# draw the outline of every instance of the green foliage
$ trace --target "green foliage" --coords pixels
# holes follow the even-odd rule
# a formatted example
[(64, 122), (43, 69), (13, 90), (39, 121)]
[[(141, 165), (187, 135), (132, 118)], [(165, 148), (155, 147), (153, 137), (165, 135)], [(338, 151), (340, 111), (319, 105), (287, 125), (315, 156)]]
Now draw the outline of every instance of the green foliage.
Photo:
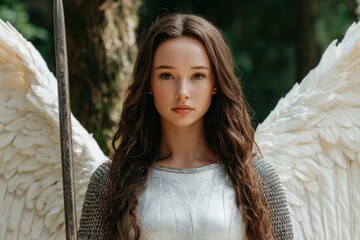
[(40, 40), (45, 41), (49, 40), (49, 35), (48, 31), (30, 22), (29, 23), (30, 18), (25, 4), (19, 1), (13, 0), (3, 0), (0, 6), (0, 18), (11, 23), (26, 39), (31, 40), (39, 39)]
[(49, 68), (54, 71), (55, 68), (53, 62), (53, 38), (50, 33), (50, 29), (48, 29), (38, 23), (35, 23), (31, 17), (33, 13), (29, 7), (29, 2), (24, 3), (24, 1), (18, 0), (2, 0), (0, 4), (0, 18), (5, 21), (7, 21), (13, 26), (28, 40), (32, 42), (37, 49), (42, 55), (47, 63), (49, 64)]
[(347, 1), (319, 1), (318, 6), (318, 15), (315, 24), (316, 39), (320, 55), (330, 43), (332, 40), (337, 39), (340, 41), (344, 35), (346, 30), (355, 20), (353, 15), (347, 4)]

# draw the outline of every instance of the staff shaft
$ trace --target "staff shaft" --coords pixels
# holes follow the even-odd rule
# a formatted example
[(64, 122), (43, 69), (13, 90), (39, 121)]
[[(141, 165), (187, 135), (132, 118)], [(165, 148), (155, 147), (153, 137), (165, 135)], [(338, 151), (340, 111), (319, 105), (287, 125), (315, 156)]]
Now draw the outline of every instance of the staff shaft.
[(73, 165), (72, 156), (72, 142), (71, 119), (68, 73), (67, 52), (66, 44), (65, 25), (63, 6), (62, 0), (54, 0), (53, 5), (54, 3), (54, 28), (55, 46), (56, 68), (56, 74), (58, 82), (59, 117), (61, 144), (61, 148), (63, 184), (64, 205), (65, 215), (66, 239), (69, 240), (76, 240), (76, 209), (75, 198)]

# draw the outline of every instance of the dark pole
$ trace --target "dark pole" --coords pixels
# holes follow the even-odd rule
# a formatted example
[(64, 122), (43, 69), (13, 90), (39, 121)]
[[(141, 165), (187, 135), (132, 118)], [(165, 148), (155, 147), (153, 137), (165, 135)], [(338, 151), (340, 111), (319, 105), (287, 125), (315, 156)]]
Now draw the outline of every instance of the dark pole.
[(56, 67), (56, 74), (58, 82), (59, 117), (61, 144), (62, 170), (63, 180), (63, 187), (64, 203), (65, 217), (66, 239), (69, 240), (76, 240), (76, 209), (74, 189), (74, 179), (72, 155), (72, 143), (71, 120), (68, 74), (67, 55), (66, 42), (65, 27), (64, 14), (62, 0), (54, 0), (54, 29), (55, 45)]

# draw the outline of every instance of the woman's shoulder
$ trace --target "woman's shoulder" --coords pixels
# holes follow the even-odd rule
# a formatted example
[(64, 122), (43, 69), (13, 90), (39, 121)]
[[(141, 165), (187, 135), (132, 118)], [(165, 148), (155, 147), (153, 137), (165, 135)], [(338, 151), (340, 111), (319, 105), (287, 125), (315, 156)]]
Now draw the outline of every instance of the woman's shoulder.
[(89, 183), (88, 188), (99, 189), (103, 189), (101, 188), (105, 187), (109, 180), (109, 173), (111, 161), (107, 161), (98, 166), (90, 178), (90, 182)]
[(255, 156), (253, 159), (253, 165), (256, 171), (259, 176), (262, 183), (265, 183), (269, 181), (274, 181), (272, 182), (278, 183), (279, 182), (279, 178), (277, 173), (275, 169), (270, 163), (270, 162), (266, 160), (259, 156)]
[(272, 224), (273, 232), (276, 239), (293, 239), (293, 232), (292, 225), (288, 208), (286, 197), (281, 183), (278, 175), (275, 169), (270, 162), (260, 157), (255, 157), (253, 160), (253, 164), (256, 171), (259, 177), (260, 182), (262, 190), (267, 201), (270, 212), (270, 217)]
[(270, 200), (272, 200), (272, 198), (277, 198), (278, 197), (273, 195), (281, 195), (285, 197), (279, 177), (275, 169), (271, 164), (270, 162), (260, 157), (257, 156), (253, 158), (253, 165), (259, 177), (260, 185), (261, 183), (262, 190), (267, 198), (271, 198)]
[(97, 167), (90, 178), (90, 180), (85, 197), (83, 204), (82, 212), (80, 222), (80, 226), (77, 235), (77, 239), (111, 239), (108, 237), (108, 233), (104, 232), (102, 228), (103, 225), (101, 216), (103, 211), (102, 200), (103, 195), (105, 191), (104, 190), (107, 186), (109, 179), (109, 162), (105, 162)]

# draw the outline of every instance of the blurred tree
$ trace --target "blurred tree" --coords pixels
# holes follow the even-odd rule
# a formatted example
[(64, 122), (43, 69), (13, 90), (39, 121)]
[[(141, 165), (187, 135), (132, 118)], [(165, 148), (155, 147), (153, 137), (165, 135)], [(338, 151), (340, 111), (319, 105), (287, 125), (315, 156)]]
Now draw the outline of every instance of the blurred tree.
[(125, 85), (131, 73), (132, 65), (137, 53), (135, 31), (137, 24), (137, 11), (140, 1), (138, 0), (96, 0), (92, 1), (78, 0), (75, 1), (67, 0), (64, 3), (67, 33), (70, 87), (73, 113), (89, 132), (93, 132), (98, 142), (103, 150), (110, 146), (106, 140), (110, 140), (112, 135), (111, 130), (116, 127), (121, 109), (121, 98), (123, 86)]
[(296, 0), (296, 24), (297, 28), (296, 35), (296, 78), (297, 82), (300, 82), (304, 76), (308, 73), (310, 69), (315, 68), (317, 60), (315, 32), (316, 2), (312, 0)]

